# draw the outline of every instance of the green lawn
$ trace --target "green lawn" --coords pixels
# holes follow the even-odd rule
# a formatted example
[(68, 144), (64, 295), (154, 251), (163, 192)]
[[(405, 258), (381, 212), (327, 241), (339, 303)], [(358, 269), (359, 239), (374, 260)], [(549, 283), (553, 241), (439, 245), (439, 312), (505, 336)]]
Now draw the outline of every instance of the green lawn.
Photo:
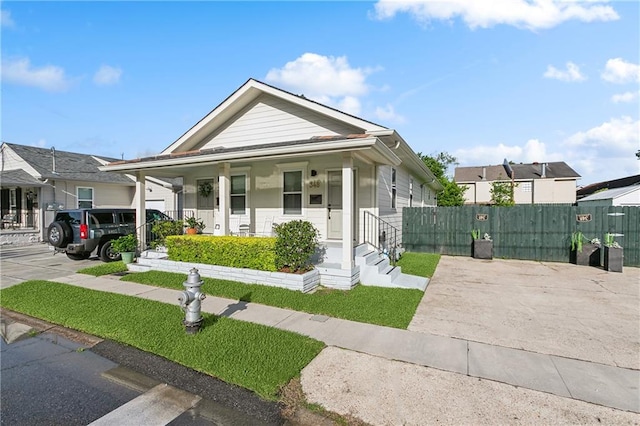
[(29, 281), (0, 291), (0, 304), (5, 308), (104, 338), (114, 340), (166, 358), (175, 362), (252, 390), (267, 399), (276, 399), (279, 389), (293, 378), (323, 349), (324, 343), (293, 333), (264, 326), (206, 314), (203, 329), (196, 335), (187, 335), (181, 322), (184, 317), (183, 311), (178, 306), (121, 295), (103, 292), (47, 281)]
[(120, 272), (124, 272), (128, 270), (127, 266), (121, 261), (116, 261), (118, 262), (102, 263), (98, 265), (86, 268), (76, 271), (79, 273), (96, 276), (100, 276), (112, 274)]
[[(304, 312), (392, 327), (406, 329), (410, 322), (424, 293), (419, 290), (375, 287), (358, 285), (355, 289), (347, 291), (327, 289), (323, 288), (311, 294), (263, 285), (242, 283), (204, 277), (203, 292), (209, 295), (279, 307)], [(149, 271), (140, 273), (132, 273), (121, 278), (126, 281), (180, 290), (184, 289), (183, 283), (188, 275), (158, 271)]]
[(426, 253), (421, 253), (405, 252), (397, 263), (397, 265), (401, 267), (403, 273), (431, 278), (435, 272), (438, 263), (440, 259), (440, 254)]

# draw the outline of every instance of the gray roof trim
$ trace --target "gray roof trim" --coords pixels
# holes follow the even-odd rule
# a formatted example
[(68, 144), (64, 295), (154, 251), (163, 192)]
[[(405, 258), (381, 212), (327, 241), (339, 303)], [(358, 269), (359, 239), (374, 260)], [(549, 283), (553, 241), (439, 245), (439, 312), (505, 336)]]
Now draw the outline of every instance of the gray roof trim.
[(595, 193), (580, 199), (579, 202), (586, 201), (604, 200), (613, 199), (620, 197), (635, 191), (640, 190), (640, 185), (635, 185), (633, 186), (623, 187), (619, 188), (611, 189), (606, 190)]

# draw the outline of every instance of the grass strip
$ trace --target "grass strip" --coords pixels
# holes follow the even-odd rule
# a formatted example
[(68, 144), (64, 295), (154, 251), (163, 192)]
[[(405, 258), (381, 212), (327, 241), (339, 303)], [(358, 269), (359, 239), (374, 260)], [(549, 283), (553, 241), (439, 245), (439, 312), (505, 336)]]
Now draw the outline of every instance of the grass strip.
[(78, 273), (96, 276), (100, 276), (123, 272), (128, 270), (127, 265), (120, 261), (118, 262), (102, 263), (96, 266), (88, 267), (77, 271)]
[[(209, 295), (256, 303), (315, 314), (321, 314), (337, 318), (404, 329), (408, 326), (424, 293), (420, 290), (376, 287), (358, 285), (353, 290), (345, 291), (322, 288), (311, 294), (307, 294), (297, 291), (263, 285), (243, 283), (203, 277), (203, 292)], [(148, 271), (124, 276), (120, 280), (179, 290), (184, 290), (183, 283), (188, 275), (159, 271)]]
[(53, 282), (36, 280), (23, 283), (0, 291), (0, 304), (5, 308), (94, 335), (129, 345), (156, 354), (183, 365), (249, 389), (267, 399), (276, 399), (279, 389), (295, 377), (325, 347), (322, 342), (293, 333), (256, 324), (204, 314), (204, 327), (197, 335), (187, 335), (182, 324), (184, 313), (180, 307), (149, 300), (92, 290)]
[(427, 253), (405, 252), (396, 264), (401, 267), (403, 273), (419, 276), (431, 278), (435, 272), (437, 266), (441, 257), (441, 254)]

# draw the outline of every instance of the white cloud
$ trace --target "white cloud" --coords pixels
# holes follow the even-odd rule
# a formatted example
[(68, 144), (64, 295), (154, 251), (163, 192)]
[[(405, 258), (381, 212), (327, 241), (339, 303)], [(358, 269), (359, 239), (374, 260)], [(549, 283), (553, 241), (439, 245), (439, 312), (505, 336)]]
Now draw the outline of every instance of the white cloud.
[(488, 28), (502, 24), (531, 30), (548, 29), (570, 20), (576, 20), (584, 22), (605, 21), (618, 20), (619, 16), (611, 6), (605, 5), (605, 1), (594, 0), (583, 2), (559, 0), (454, 0), (439, 1), (427, 0), (381, 0), (376, 3), (374, 17), (378, 19), (389, 19), (400, 13), (408, 13), (419, 22), (428, 23), (434, 20), (451, 21), (456, 18), (461, 18), (471, 29), (482, 28)]
[(609, 121), (583, 132), (578, 132), (566, 139), (564, 143), (567, 147), (585, 149), (593, 148), (604, 151), (617, 152), (635, 152), (638, 148), (638, 141), (640, 141), (640, 120), (633, 121), (632, 117), (624, 116), (620, 118), (613, 118)]
[(615, 94), (611, 97), (611, 101), (614, 103), (629, 103), (635, 101), (638, 97), (640, 93), (640, 92), (627, 92), (619, 94)]
[(369, 68), (352, 68), (345, 56), (340, 57), (326, 56), (310, 53), (306, 53), (295, 60), (287, 63), (281, 68), (274, 68), (267, 73), (266, 81), (277, 85), (295, 93), (301, 94), (310, 99), (333, 106), (351, 114), (357, 115), (360, 111), (360, 104), (359, 97), (366, 95), (370, 89), (366, 82), (366, 77), (374, 71)]
[(523, 145), (507, 145), (503, 144), (478, 146), (467, 149), (458, 149), (452, 154), (458, 158), (462, 166), (492, 165), (501, 164), (504, 158), (519, 163), (563, 161), (583, 176), (582, 183), (586, 184), (638, 174), (640, 169), (635, 153), (638, 149), (638, 142), (640, 138), (640, 120), (635, 120), (627, 116), (614, 118), (588, 130), (578, 132), (557, 143), (546, 144), (536, 139), (531, 139)]
[(608, 59), (605, 67), (605, 71), (601, 74), (602, 79), (609, 82), (621, 84), (631, 82), (640, 82), (640, 65), (627, 62), (621, 58)]
[(503, 158), (518, 163), (526, 163), (550, 161), (562, 161), (561, 155), (557, 153), (548, 152), (545, 144), (536, 139), (532, 139), (526, 142), (524, 146), (499, 144), (492, 146), (483, 145), (474, 147), (469, 149), (459, 149), (455, 151), (454, 155), (459, 161), (461, 165), (475, 166), (478, 165), (491, 165), (502, 164)]
[(102, 65), (99, 69), (94, 75), (93, 80), (95, 84), (101, 86), (108, 85), (112, 85), (118, 83), (122, 74), (122, 69), (118, 68), (107, 65)]
[(2, 10), (0, 12), (0, 26), (3, 28), (15, 28), (16, 25), (11, 16), (11, 15), (10, 11)]
[(32, 67), (28, 58), (22, 58), (13, 60), (3, 60), (2, 67), (2, 79), (7, 82), (26, 86), (30, 86), (53, 92), (66, 90), (70, 85), (63, 68), (52, 65), (48, 65), (38, 68)]
[(42, 148), (47, 147), (47, 143), (46, 139), (42, 138), (36, 142), (32, 145), (34, 146)]
[(581, 73), (579, 66), (571, 62), (566, 62), (566, 70), (560, 70), (551, 65), (548, 65), (547, 69), (543, 76), (546, 78), (555, 79), (562, 81), (573, 82), (582, 81), (586, 80), (586, 76)]
[(384, 123), (388, 123), (401, 124), (405, 123), (406, 121), (404, 117), (396, 113), (393, 106), (388, 104), (384, 107), (377, 107), (375, 111), (375, 116), (379, 119)]

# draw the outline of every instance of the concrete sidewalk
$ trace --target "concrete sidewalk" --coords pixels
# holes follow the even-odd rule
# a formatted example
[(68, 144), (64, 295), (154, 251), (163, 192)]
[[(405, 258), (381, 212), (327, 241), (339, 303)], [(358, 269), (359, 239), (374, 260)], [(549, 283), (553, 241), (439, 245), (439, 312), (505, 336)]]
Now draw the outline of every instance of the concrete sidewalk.
[[(209, 296), (202, 304), (203, 311), (232, 318), (261, 324), (299, 333), (324, 342), (330, 345), (391, 360), (400, 361), (495, 381), (618, 409), (640, 413), (640, 371), (573, 359), (418, 332), (378, 326), (299, 312), (257, 304)], [(120, 281), (114, 277), (94, 277), (78, 274), (54, 279), (56, 281), (98, 290), (133, 296), (178, 305), (178, 291)]]

